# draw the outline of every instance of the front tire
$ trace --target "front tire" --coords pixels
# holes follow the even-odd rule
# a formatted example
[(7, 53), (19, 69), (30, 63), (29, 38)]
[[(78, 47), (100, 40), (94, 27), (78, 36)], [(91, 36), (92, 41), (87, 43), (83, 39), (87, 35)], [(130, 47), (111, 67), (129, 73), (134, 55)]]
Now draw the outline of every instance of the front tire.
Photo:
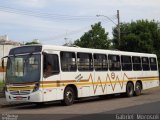
[(127, 97), (132, 97), (134, 94), (134, 85), (130, 82), (128, 83), (127, 84), (126, 89), (126, 93)]
[(64, 105), (68, 106), (73, 104), (75, 99), (75, 93), (73, 89), (74, 88), (68, 87), (67, 87), (64, 92), (64, 98), (62, 102)]

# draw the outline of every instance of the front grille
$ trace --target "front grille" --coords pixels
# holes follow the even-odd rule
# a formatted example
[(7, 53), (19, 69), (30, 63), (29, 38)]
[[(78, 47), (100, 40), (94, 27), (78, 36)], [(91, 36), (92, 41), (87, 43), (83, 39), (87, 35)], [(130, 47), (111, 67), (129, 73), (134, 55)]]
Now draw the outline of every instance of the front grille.
[(10, 90), (10, 94), (15, 95), (25, 95), (30, 94), (31, 91), (29, 90)]

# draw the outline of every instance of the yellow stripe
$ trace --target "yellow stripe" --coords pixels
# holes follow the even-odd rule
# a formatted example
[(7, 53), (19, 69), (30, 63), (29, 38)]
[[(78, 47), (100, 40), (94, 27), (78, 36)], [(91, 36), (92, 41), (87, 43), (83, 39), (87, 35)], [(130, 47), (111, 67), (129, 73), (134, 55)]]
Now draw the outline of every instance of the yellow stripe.
[[(57, 84), (53, 84), (43, 85), (42, 89), (43, 88), (47, 88), (56, 87), (67, 86), (69, 84), (73, 84), (79, 86), (92, 85), (103, 85), (108, 84), (121, 83), (125, 83), (129, 81), (130, 80), (123, 80), (125, 81), (122, 80), (120, 81), (114, 81), (108, 82), (110, 81), (106, 82), (82, 82), (84, 83), (80, 82), (74, 83), (76, 82), (72, 83), (66, 83), (58, 85)], [(148, 79), (144, 80), (140, 80), (143, 81), (148, 81), (159, 80), (157, 79)], [(132, 80), (131, 81), (135, 82), (138, 80)]]
[[(99, 81), (95, 82), (89, 81), (87, 83), (87, 79), (85, 82), (71, 82), (70, 80), (68, 83), (66, 79), (65, 83), (63, 80), (62, 83), (59, 79), (59, 82), (54, 81), (50, 83), (51, 82), (42, 83), (40, 84), (40, 88), (47, 88), (58, 87), (67, 86), (69, 84), (74, 84), (78, 86), (93, 85), (100, 85), (111, 84), (118, 83), (122, 84), (127, 82), (130, 81), (136, 82), (137, 80), (138, 79), (133, 79), (129, 78), (128, 80), (124, 80), (108, 81)], [(10, 90), (32, 90), (34, 87), (34, 85), (30, 86), (24, 87), (14, 87), (8, 86), (7, 89)], [(159, 77), (144, 77), (144, 78), (140, 80), (142, 81), (150, 81), (159, 80)]]
[(49, 88), (56, 87), (60, 87), (56, 84), (54, 85), (44, 85), (40, 87), (42, 88)]

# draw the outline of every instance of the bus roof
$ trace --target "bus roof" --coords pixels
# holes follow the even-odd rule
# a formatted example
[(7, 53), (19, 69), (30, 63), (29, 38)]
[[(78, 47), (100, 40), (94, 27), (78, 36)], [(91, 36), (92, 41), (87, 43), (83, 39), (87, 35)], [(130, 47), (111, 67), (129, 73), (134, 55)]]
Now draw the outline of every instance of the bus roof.
[(43, 49), (40, 51), (48, 50), (63, 51), (74, 52), (72, 51), (77, 52), (92, 53), (108, 54), (124, 55), (135, 56), (145, 56), (152, 57), (156, 57), (156, 54), (145, 53), (131, 52), (117, 50), (113, 50), (97, 49), (88, 48), (74, 47), (63, 46), (53, 45), (25, 45), (27, 46), (22, 46), (14, 48), (13, 49), (21, 48), (26, 47), (35, 46), (40, 47)]
[(75, 47), (60, 46), (54, 45), (42, 45), (42, 51), (44, 50), (51, 49), (49, 50), (63, 51), (67, 51), (82, 52), (96, 53), (107, 54), (112, 54), (123, 55), (121, 54), (125, 55), (138, 56), (149, 56), (156, 57), (156, 56), (155, 54), (145, 53), (131, 52), (116, 50), (112, 50), (98, 49), (87, 48)]

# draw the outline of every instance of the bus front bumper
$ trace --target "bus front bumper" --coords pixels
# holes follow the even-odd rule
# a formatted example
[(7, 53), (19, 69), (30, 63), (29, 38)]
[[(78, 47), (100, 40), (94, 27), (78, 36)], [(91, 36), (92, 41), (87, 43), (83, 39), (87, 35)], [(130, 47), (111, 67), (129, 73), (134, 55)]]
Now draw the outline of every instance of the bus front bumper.
[(7, 101), (10, 102), (14, 101), (19, 102), (43, 102), (43, 98), (42, 91), (38, 90), (38, 91), (30, 93), (31, 94), (25, 95), (13, 95), (8, 92), (5, 92), (6, 98)]

